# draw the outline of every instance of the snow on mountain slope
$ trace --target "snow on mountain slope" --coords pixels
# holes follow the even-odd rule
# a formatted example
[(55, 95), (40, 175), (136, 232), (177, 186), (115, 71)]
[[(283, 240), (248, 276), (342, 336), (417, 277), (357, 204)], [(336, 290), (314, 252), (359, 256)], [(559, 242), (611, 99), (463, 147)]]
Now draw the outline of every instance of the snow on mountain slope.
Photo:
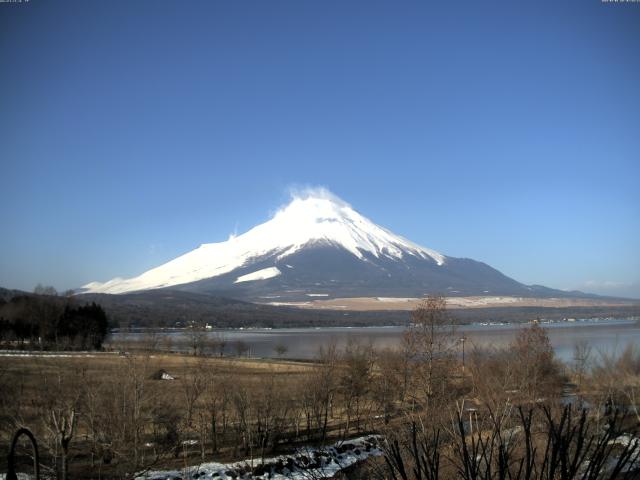
[(275, 277), (281, 274), (281, 271), (276, 267), (269, 267), (238, 277), (234, 283), (240, 283), (250, 281), (267, 279)]
[[(167, 263), (130, 279), (116, 278), (105, 283), (93, 282), (82, 287), (82, 293), (121, 293), (174, 286), (219, 276), (268, 256), (274, 256), (280, 260), (316, 243), (328, 243), (343, 248), (359, 259), (366, 261), (365, 253), (381, 258), (399, 259), (410, 256), (429, 260), (440, 266), (445, 265), (446, 257), (437, 252), (417, 245), (375, 224), (357, 212), (345, 202), (325, 192), (295, 198), (285, 207), (277, 212), (273, 218), (241, 235), (219, 243), (206, 244)], [(254, 281), (263, 278), (270, 278), (279, 274), (270, 268), (266, 277), (257, 272), (239, 277), (238, 282)]]

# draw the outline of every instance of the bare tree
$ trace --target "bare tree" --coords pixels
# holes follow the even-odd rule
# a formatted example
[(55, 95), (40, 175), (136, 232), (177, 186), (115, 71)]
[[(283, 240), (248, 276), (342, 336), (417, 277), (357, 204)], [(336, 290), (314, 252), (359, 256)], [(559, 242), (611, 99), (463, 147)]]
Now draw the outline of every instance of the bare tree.
[(234, 344), (233, 346), (236, 353), (239, 357), (247, 355), (247, 352), (249, 352), (250, 348), (248, 344), (242, 340), (237, 340)]
[(620, 355), (601, 353), (599, 358), (594, 363), (593, 373), (590, 380), (592, 396), (601, 401), (608, 411), (618, 408), (624, 408), (633, 413), (639, 423), (640, 420), (640, 348), (630, 343)]
[(356, 422), (356, 431), (360, 431), (360, 422), (365, 398), (369, 391), (373, 364), (373, 352), (371, 347), (363, 347), (351, 341), (347, 345), (342, 359), (343, 365), (339, 378), (339, 390), (343, 399), (346, 418), (346, 425), (343, 433), (343, 437), (349, 434), (352, 420)]
[(306, 392), (307, 397), (306, 402), (309, 408), (308, 413), (315, 423), (315, 427), (319, 433), (319, 441), (326, 441), (330, 415), (337, 389), (336, 371), (339, 358), (335, 343), (325, 348), (320, 348), (318, 356), (319, 365), (311, 374), (309, 380), (309, 387)]
[(220, 358), (224, 356), (226, 346), (228, 342), (226, 336), (222, 333), (218, 332), (215, 336), (215, 343), (216, 343)]
[(587, 373), (591, 359), (592, 348), (586, 340), (575, 342), (574, 346), (573, 367), (578, 386), (581, 386), (585, 375)]
[(390, 436), (386, 442), (385, 455), (387, 470), (381, 477), (397, 480), (436, 480), (441, 479), (482, 480), (588, 480), (636, 478), (640, 448), (640, 442), (630, 442), (616, 447), (617, 436), (623, 420), (618, 416), (610, 419), (607, 429), (603, 429), (589, 417), (587, 411), (574, 412), (569, 405), (556, 414), (547, 406), (534, 409), (517, 408), (512, 416), (508, 408), (467, 421), (461, 410), (456, 413), (454, 421), (456, 428), (449, 439), (438, 430), (431, 431), (413, 422), (406, 430)]
[(513, 355), (509, 350), (490, 347), (480, 348), (474, 346), (469, 355), (468, 367), (471, 395), (492, 410), (497, 411), (517, 393), (518, 384), (516, 368), (513, 361)]
[(164, 351), (169, 352), (171, 352), (173, 348), (173, 339), (171, 335), (169, 334), (164, 334), (160, 339), (159, 344), (160, 348)]
[(403, 357), (400, 352), (389, 350), (385, 350), (377, 353), (375, 365), (375, 372), (372, 376), (371, 381), (371, 389), (373, 400), (382, 416), (385, 425), (388, 424), (396, 409), (398, 404), (403, 398), (403, 394), (402, 389), (404, 376)]
[(274, 348), (274, 350), (278, 357), (282, 358), (288, 351), (288, 347), (282, 343), (277, 345)]
[(189, 328), (187, 332), (188, 339), (190, 347), (194, 356), (201, 355), (204, 353), (205, 348), (207, 341), (208, 332), (205, 330), (193, 324)]
[(200, 362), (194, 366), (189, 365), (189, 373), (181, 376), (179, 382), (182, 388), (183, 404), (186, 410), (186, 415), (185, 420), (187, 429), (191, 429), (193, 426), (193, 416), (196, 403), (203, 392), (206, 384), (205, 371), (205, 364)]
[(157, 331), (153, 330), (148, 330), (144, 335), (142, 341), (144, 349), (152, 352), (158, 350), (160, 344), (161, 338)]
[(70, 405), (62, 409), (52, 409), (50, 412), (51, 425), (57, 441), (61, 448), (61, 480), (67, 480), (68, 476), (68, 460), (70, 443), (74, 436), (76, 429), (76, 413), (75, 406)]
[(76, 433), (77, 423), (77, 416), (80, 400), (82, 371), (78, 370), (74, 372), (64, 372), (59, 368), (55, 367), (55, 376), (45, 376), (46, 387), (41, 392), (43, 402), (41, 406), (42, 410), (40, 415), (43, 423), (49, 448), (55, 458), (60, 460), (59, 476), (63, 480), (68, 479), (70, 457), (69, 452), (71, 443)]
[(133, 453), (133, 464), (137, 467), (142, 466), (143, 438), (144, 432), (148, 419), (149, 407), (155, 400), (147, 388), (149, 361), (149, 355), (128, 355), (125, 359), (125, 363), (122, 373), (122, 411), (123, 417), (122, 432), (123, 447), (132, 449), (127, 454)]
[(416, 393), (421, 392), (422, 398), (414, 397), (425, 408), (429, 407), (435, 398), (445, 394), (452, 375), (457, 343), (458, 339), (456, 335), (453, 320), (446, 310), (446, 299), (441, 296), (427, 296), (413, 311), (411, 315), (412, 323), (405, 334), (404, 342), (414, 364), (414, 378), (418, 383)]
[(212, 454), (215, 454), (218, 450), (221, 439), (223, 440), (227, 431), (229, 419), (230, 394), (232, 382), (229, 375), (220, 373), (214, 366), (207, 366), (205, 381), (203, 392), (203, 406), (202, 413), (204, 416), (201, 420), (203, 427), (210, 430)]
[(530, 401), (550, 393), (559, 383), (559, 370), (555, 360), (555, 354), (546, 331), (537, 322), (520, 330), (510, 347), (516, 372), (516, 378), (520, 390)]
[(40, 295), (57, 296), (58, 294), (57, 290), (52, 286), (45, 286), (39, 283), (34, 288), (34, 293), (38, 295)]

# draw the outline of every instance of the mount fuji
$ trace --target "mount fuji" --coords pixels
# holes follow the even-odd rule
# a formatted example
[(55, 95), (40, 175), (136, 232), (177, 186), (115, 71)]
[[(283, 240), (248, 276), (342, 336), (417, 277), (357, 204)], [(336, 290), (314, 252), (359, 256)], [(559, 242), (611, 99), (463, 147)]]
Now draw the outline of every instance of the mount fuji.
[(132, 278), (116, 278), (104, 283), (93, 282), (83, 286), (78, 293), (97, 293), (118, 294), (159, 289), (179, 290), (197, 293), (208, 293), (257, 302), (270, 303), (349, 297), (420, 297), (431, 292), (449, 296), (500, 295), (532, 297), (567, 296), (567, 292), (519, 283), (486, 264), (471, 259), (450, 257), (419, 245), (391, 232), (367, 219), (345, 202), (326, 191), (320, 190), (295, 198), (268, 221), (224, 242), (204, 244), (192, 251)]

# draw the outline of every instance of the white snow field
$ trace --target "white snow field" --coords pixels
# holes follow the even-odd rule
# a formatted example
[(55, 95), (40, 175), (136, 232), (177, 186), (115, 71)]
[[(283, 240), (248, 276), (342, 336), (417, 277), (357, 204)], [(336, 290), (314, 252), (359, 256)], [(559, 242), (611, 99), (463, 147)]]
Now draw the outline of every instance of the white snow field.
[[(307, 246), (322, 242), (340, 246), (358, 258), (364, 260), (364, 253), (398, 259), (407, 255), (431, 259), (439, 265), (446, 263), (446, 256), (413, 243), (377, 225), (357, 212), (349, 205), (337, 198), (322, 192), (302, 198), (294, 198), (288, 205), (277, 212), (272, 219), (224, 242), (204, 244), (192, 251), (136, 277), (127, 279), (115, 278), (104, 283), (94, 282), (84, 285), (81, 291), (85, 293), (107, 293), (114, 294), (167, 287), (219, 276), (268, 256), (281, 260)], [(237, 282), (252, 281), (273, 277), (281, 272), (273, 267), (239, 277)]]
[(275, 277), (281, 274), (281, 271), (276, 267), (269, 267), (238, 277), (234, 283), (239, 283), (243, 282), (259, 280), (271, 278)]
[(254, 459), (253, 466), (249, 460), (227, 464), (215, 463), (207, 463), (179, 470), (169, 471), (151, 471), (137, 476), (135, 480), (200, 480), (204, 479), (229, 480), (299, 480), (331, 478), (341, 470), (373, 456), (378, 456), (383, 454), (379, 444), (381, 437), (373, 435), (344, 441), (322, 449), (310, 448), (297, 450), (295, 454), (265, 459), (264, 463)]

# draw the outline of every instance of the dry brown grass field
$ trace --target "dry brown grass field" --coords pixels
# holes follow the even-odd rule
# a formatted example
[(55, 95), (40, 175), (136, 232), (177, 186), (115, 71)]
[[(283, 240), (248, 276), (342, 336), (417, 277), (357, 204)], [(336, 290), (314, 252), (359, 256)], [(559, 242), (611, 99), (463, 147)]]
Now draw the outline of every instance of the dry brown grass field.
[[(273, 360), (194, 356), (171, 353), (138, 352), (124, 355), (115, 353), (10, 355), (0, 357), (1, 449), (8, 449), (11, 434), (22, 425), (33, 431), (39, 442), (43, 462), (62, 469), (60, 438), (67, 434), (71, 439), (65, 461), (71, 478), (80, 477), (94, 478), (96, 470), (103, 478), (123, 478), (146, 468), (176, 468), (206, 460), (227, 461), (288, 451), (300, 443), (330, 440), (346, 433), (344, 424), (346, 417), (337, 398), (331, 412), (321, 410), (327, 403), (327, 394), (334, 395), (336, 370), (329, 374), (320, 364)], [(61, 420), (73, 417), (74, 426), (66, 432), (60, 426)], [(6, 464), (1, 464), (0, 471), (6, 471)], [(362, 423), (356, 431), (365, 431)]]

